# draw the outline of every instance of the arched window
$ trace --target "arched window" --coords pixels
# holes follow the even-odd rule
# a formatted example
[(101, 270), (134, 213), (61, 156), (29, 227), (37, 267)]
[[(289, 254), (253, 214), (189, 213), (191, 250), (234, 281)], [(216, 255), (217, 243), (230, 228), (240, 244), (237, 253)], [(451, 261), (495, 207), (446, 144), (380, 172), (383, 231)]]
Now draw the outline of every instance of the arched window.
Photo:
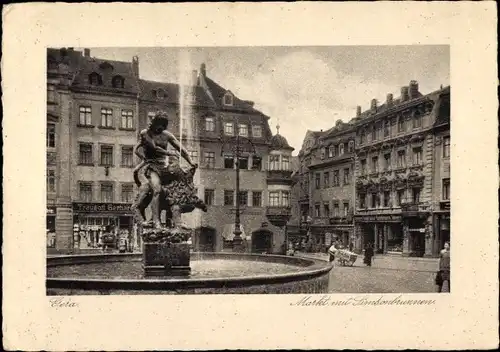
[(112, 86), (115, 88), (124, 88), (124, 81), (125, 81), (123, 77), (121, 76), (114, 76), (112, 79)]
[(102, 76), (95, 72), (93, 72), (88, 76), (89, 82), (92, 85), (102, 85)]
[(233, 98), (232, 94), (228, 92), (228, 93), (225, 94), (223, 98), (223, 104), (228, 106), (232, 106), (233, 104)]
[(350, 140), (348, 143), (348, 151), (349, 153), (353, 153), (354, 151), (354, 140)]
[(159, 99), (165, 99), (167, 95), (166, 96), (166, 92), (162, 89), (161, 88), (157, 90), (156, 91), (156, 97)]

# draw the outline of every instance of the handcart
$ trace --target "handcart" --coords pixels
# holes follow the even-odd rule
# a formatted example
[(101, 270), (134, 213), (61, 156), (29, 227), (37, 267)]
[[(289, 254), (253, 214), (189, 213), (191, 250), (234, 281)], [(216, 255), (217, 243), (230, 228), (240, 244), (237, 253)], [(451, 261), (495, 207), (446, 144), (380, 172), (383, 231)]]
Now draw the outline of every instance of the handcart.
[(348, 266), (346, 265), (353, 266), (357, 259), (357, 254), (343, 249), (339, 249), (336, 254), (336, 255), (338, 259), (338, 263), (342, 266)]

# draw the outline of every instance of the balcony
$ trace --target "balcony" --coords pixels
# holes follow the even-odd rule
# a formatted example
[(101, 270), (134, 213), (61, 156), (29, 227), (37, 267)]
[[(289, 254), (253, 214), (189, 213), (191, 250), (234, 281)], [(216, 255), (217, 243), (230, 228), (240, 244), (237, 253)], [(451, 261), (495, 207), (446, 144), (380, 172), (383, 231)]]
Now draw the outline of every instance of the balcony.
[(292, 175), (293, 171), (289, 170), (268, 170), (267, 175), (267, 184), (271, 184), (292, 185), (293, 183)]
[(269, 206), (266, 210), (266, 216), (270, 222), (272, 224), (276, 226), (281, 227), (285, 225), (289, 220), (291, 216), (291, 207), (283, 206)]
[(425, 216), (429, 211), (429, 206), (421, 203), (411, 202), (407, 202), (409, 203), (402, 203), (401, 206), (401, 212), (403, 216), (410, 217), (416, 216), (418, 217)]

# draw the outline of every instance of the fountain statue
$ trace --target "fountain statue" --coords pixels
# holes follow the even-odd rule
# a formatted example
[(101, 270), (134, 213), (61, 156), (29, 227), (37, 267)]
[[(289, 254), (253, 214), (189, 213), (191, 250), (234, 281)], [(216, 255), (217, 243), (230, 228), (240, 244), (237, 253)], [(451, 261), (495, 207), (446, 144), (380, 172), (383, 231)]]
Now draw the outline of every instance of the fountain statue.
[[(147, 129), (140, 132), (139, 141), (135, 148), (135, 154), (141, 159), (141, 163), (134, 169), (134, 179), (139, 189), (137, 197), (132, 207), (144, 242), (143, 255), (145, 276), (178, 276), (189, 275), (190, 271), (189, 260), (190, 254), (187, 239), (192, 236), (192, 230), (181, 224), (181, 214), (191, 212), (197, 208), (206, 212), (207, 208), (203, 201), (197, 197), (193, 179), (198, 166), (193, 163), (188, 153), (180, 144), (173, 134), (168, 131), (168, 116), (162, 112), (158, 112), (151, 121)], [(180, 157), (184, 158), (191, 167), (187, 170), (183, 170), (180, 165)], [(147, 221), (145, 210), (149, 205), (151, 209), (151, 219)], [(167, 212), (165, 225), (161, 223), (161, 215), (163, 211)], [(169, 146), (173, 147), (176, 151), (167, 150)]]

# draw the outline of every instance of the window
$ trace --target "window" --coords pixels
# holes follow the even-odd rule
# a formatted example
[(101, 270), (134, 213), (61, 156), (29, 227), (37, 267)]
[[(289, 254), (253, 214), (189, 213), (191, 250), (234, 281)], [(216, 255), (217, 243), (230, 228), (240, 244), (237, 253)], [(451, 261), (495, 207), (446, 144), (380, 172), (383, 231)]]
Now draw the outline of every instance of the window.
[(114, 76), (112, 80), (112, 86), (115, 88), (124, 88), (124, 78), (120, 76)]
[(204, 153), (204, 157), (205, 167), (208, 168), (214, 168), (215, 164), (215, 153), (213, 152), (206, 152)]
[(343, 155), (344, 153), (344, 143), (340, 143), (342, 144), (339, 144), (339, 155)]
[(82, 202), (92, 202), (93, 199), (92, 194), (92, 184), (89, 182), (82, 182), (80, 183), (79, 184), (79, 197)]
[(121, 128), (126, 129), (132, 129), (133, 127), (133, 111), (131, 110), (122, 110)]
[(420, 147), (416, 148), (413, 148), (413, 164), (416, 165), (421, 165), (422, 163), (422, 148)]
[(93, 145), (88, 143), (81, 143), (79, 146), (79, 163), (83, 165), (93, 165)]
[(121, 166), (124, 167), (133, 167), (133, 147), (131, 146), (122, 146), (121, 151)]
[(320, 157), (322, 161), (325, 158), (326, 154), (326, 148), (324, 147), (323, 146), (320, 150)]
[(227, 135), (233, 135), (234, 133), (233, 127), (233, 123), (231, 122), (226, 122), (224, 126), (225, 126), (224, 129), (224, 133)]
[(324, 202), (323, 205), (323, 216), (328, 217), (330, 217), (330, 207), (329, 202)]
[(404, 120), (403, 117), (400, 117), (398, 120), (398, 132), (404, 132), (405, 128), (404, 124)]
[(314, 211), (315, 209), (315, 214), (314, 212), (315, 217), (320, 217), (320, 205), (321, 204), (317, 203), (315, 205)]
[(450, 200), (450, 179), (443, 179), (442, 184), (442, 199), (445, 200)]
[(205, 189), (204, 192), (204, 202), (207, 206), (210, 205), (214, 205), (214, 202), (215, 194), (213, 189)]
[(419, 188), (413, 188), (412, 193), (413, 199), (413, 203), (417, 204), (420, 203), (420, 197), (421, 189)]
[(100, 165), (105, 166), (113, 166), (113, 146), (107, 145), (101, 145), (100, 161)]
[(227, 206), (234, 206), (234, 191), (232, 190), (224, 190), (224, 205)]
[(331, 158), (335, 156), (335, 146), (331, 145), (330, 147), (329, 145), (328, 152), (328, 157)]
[(51, 169), (50, 169), (48, 170), (47, 171), (47, 192), (53, 193), (56, 192), (55, 172), (55, 170)]
[(79, 109), (79, 124), (83, 126), (92, 126), (92, 120), (91, 107), (87, 106), (80, 106)]
[(282, 191), (282, 206), (287, 207), (291, 206), (290, 205), (290, 193), (287, 191)]
[(224, 95), (223, 101), (224, 103), (224, 105), (231, 106), (233, 105), (233, 97), (232, 95), (228, 93), (229, 94)]
[(335, 170), (333, 173), (333, 186), (339, 186), (339, 170)]
[(366, 172), (366, 159), (362, 159), (360, 162), (361, 175), (364, 175)]
[(248, 126), (245, 124), (241, 124), (237, 127), (239, 127), (239, 132), (238, 132), (240, 136), (242, 136), (247, 137), (248, 135)]
[(406, 154), (404, 150), (399, 150), (397, 154), (397, 166), (401, 168), (406, 166)]
[(384, 153), (384, 170), (389, 170), (390, 168), (390, 160), (391, 156), (390, 153), (386, 153), (385, 155)]
[(252, 136), (256, 138), (261, 138), (262, 136), (262, 127), (259, 125), (256, 125), (252, 126)]
[(188, 122), (187, 118), (183, 118), (181, 119), (181, 123), (182, 129), (181, 127), (182, 134), (187, 135), (188, 133)]
[(346, 218), (349, 214), (349, 204), (348, 202), (344, 202), (343, 205), (344, 215)]
[(279, 198), (279, 192), (273, 191), (274, 192), (269, 192), (269, 206), (278, 206), (280, 205)]
[(234, 167), (234, 157), (231, 155), (224, 155), (224, 168), (229, 169), (233, 169)]
[(48, 148), (55, 148), (55, 128), (56, 128), (55, 124), (49, 124), (51, 123), (47, 124), (46, 146)]
[(252, 158), (252, 170), (261, 170), (262, 164), (262, 159), (258, 156), (254, 155)]
[(366, 139), (366, 136), (365, 131), (362, 131), (360, 134), (360, 144), (361, 144), (365, 143)]
[(239, 191), (238, 197), (239, 205), (242, 206), (246, 206), (248, 203), (248, 191)]
[(373, 125), (371, 137), (372, 141), (376, 141), (378, 138), (378, 133), (377, 133), (378, 131), (375, 125), (374, 127)]
[(320, 174), (318, 173), (316, 174), (315, 175), (315, 187), (316, 189), (320, 189)]
[(112, 127), (113, 114), (112, 109), (105, 108), (101, 108), (101, 127)]
[(413, 128), (418, 128), (422, 126), (422, 116), (417, 112), (413, 118)]
[(108, 203), (113, 202), (113, 185), (110, 183), (103, 183), (102, 182), (100, 191), (101, 195), (101, 202)]
[(336, 202), (333, 206), (333, 216), (335, 217), (339, 217), (340, 215), (340, 211), (338, 202), (337, 204)]
[(353, 153), (354, 151), (354, 141), (352, 140), (348, 142), (348, 151), (349, 153)]
[(345, 168), (343, 173), (344, 177), (343, 183), (346, 185), (350, 184), (350, 170), (349, 168)]
[(377, 193), (372, 193), (371, 196), (371, 207), (373, 208), (377, 208), (379, 205), (379, 201), (378, 197), (379, 198)]
[(198, 151), (196, 150), (190, 150), (192, 151), (188, 151), (188, 153), (190, 157), (193, 162), (194, 163), (198, 163)]
[(248, 170), (249, 160), (247, 156), (243, 156), (239, 158), (239, 168), (242, 170)]
[(389, 137), (390, 135), (390, 121), (385, 121), (384, 124), (384, 137)]
[(129, 183), (125, 183), (121, 185), (121, 202), (128, 203), (132, 203), (133, 201), (133, 184)]
[(385, 191), (383, 197), (384, 195), (383, 202), (383, 206), (385, 207), (389, 207), (390, 205), (390, 193), (389, 191)]
[(443, 157), (447, 158), (450, 157), (450, 137), (448, 136), (444, 137), (443, 138)]
[(272, 170), (280, 170), (280, 156), (278, 155), (270, 155), (269, 158), (269, 169)]
[(252, 206), (257, 207), (261, 207), (262, 205), (262, 192), (260, 191), (253, 191), (252, 198)]
[(366, 194), (361, 193), (360, 195), (359, 193), (359, 200), (360, 208), (362, 209), (366, 208)]
[(165, 99), (167, 95), (165, 91), (163, 89), (160, 89), (156, 90), (155, 94), (158, 99)]
[(215, 131), (215, 125), (214, 118), (210, 117), (206, 117), (208, 118), (205, 118), (205, 130), (211, 132)]
[(376, 157), (372, 157), (372, 168), (371, 166), (372, 172), (378, 172), (378, 156), (374, 156)]
[(102, 79), (101, 75), (98, 74), (94, 72), (90, 74), (89, 74), (88, 78), (91, 85), (102, 85)]
[(289, 156), (282, 156), (281, 158), (282, 168), (280, 169), (288, 171), (290, 168), (290, 161)]
[(405, 190), (403, 189), (399, 189), (401, 190), (397, 190), (396, 199), (398, 207), (399, 206), (404, 203), (405, 199)]
[(55, 103), (56, 101), (56, 94), (55, 89), (53, 85), (48, 85), (47, 88), (47, 102), (50, 103)]
[(323, 176), (324, 186), (324, 188), (328, 188), (329, 187), (330, 179), (329, 172), (325, 172)]
[(148, 124), (149, 123), (150, 123), (155, 116), (156, 114), (156, 112), (151, 112), (151, 111), (147, 113)]

